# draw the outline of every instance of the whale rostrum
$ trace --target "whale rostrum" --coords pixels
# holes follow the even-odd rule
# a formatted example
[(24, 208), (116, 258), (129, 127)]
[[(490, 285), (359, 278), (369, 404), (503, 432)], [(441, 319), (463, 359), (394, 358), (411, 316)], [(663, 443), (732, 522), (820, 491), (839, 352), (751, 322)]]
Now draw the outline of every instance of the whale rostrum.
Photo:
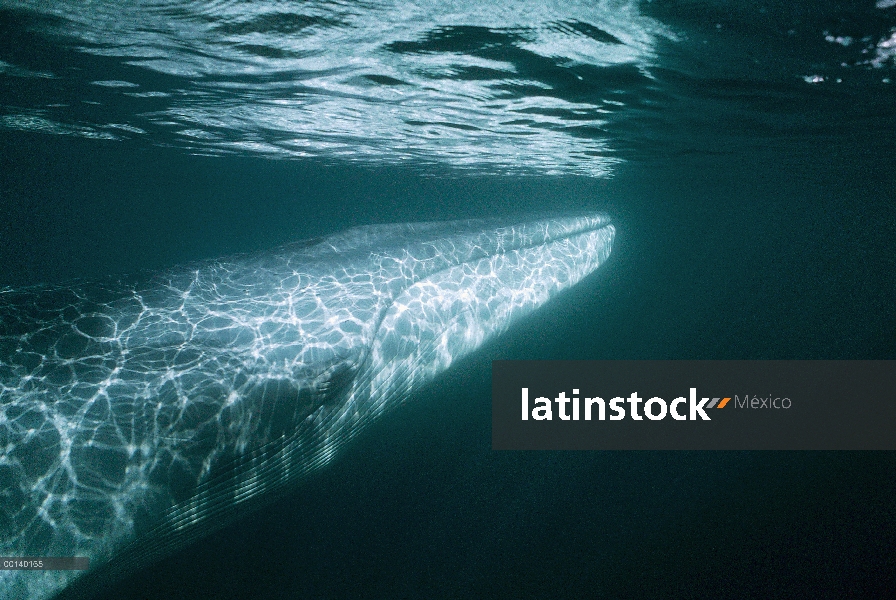
[(369, 422), (524, 315), (589, 274), (609, 257), (615, 232), (607, 215), (509, 221), (485, 220), (366, 226), (260, 253), (202, 262), (139, 279), (0, 290), (0, 556), (86, 556), (91, 560), (88, 572), (0, 570), (0, 596), (26, 600), (89, 595), (98, 579), (108, 580), (156, 559), (287, 489), (304, 475), (324, 465)]

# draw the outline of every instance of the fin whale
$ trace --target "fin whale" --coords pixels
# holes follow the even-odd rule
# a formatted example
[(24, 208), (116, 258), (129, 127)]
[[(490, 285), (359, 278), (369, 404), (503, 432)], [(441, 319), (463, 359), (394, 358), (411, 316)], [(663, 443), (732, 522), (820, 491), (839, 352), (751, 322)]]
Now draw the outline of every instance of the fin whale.
[(0, 290), (0, 556), (89, 556), (90, 571), (0, 571), (0, 596), (25, 600), (89, 596), (102, 584), (158, 558), (287, 489), (298, 479), (328, 462), (364, 425), (521, 317), (596, 269), (610, 254), (615, 231), (607, 215), (594, 215), (509, 222), (485, 220), (367, 226), (265, 252), (197, 263), (142, 279)]

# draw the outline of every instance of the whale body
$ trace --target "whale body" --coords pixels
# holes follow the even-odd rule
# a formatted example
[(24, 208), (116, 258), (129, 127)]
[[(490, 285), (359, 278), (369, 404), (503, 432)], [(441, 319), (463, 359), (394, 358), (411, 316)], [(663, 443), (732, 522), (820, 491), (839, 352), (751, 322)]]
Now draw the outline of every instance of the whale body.
[(89, 596), (99, 585), (159, 558), (291, 488), (299, 478), (324, 465), (373, 419), (527, 313), (596, 269), (610, 254), (615, 232), (607, 215), (592, 215), (502, 223), (492, 220), (366, 226), (267, 252), (202, 262), (140, 279), (0, 290), (0, 557), (88, 556), (89, 571), (0, 571), (0, 597), (27, 600)]

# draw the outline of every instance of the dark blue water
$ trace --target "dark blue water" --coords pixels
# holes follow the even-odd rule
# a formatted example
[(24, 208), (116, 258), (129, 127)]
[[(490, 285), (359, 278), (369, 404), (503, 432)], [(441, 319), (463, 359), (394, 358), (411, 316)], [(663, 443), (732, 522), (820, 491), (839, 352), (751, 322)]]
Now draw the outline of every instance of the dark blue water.
[(896, 359), (896, 158), (896, 6), (871, 2), (469, 3), (164, 3), (0, 2), (0, 287), (154, 269), (279, 244), (367, 223), (436, 220), (540, 211), (607, 210), (619, 231), (611, 258), (594, 275), (456, 368), (368, 430), (347, 452), (285, 499), (114, 585), (101, 598), (672, 597), (882, 597), (896, 586), (896, 470), (893, 453), (495, 453), (490, 450), (490, 361), (499, 358), (611, 359), (762, 358)]

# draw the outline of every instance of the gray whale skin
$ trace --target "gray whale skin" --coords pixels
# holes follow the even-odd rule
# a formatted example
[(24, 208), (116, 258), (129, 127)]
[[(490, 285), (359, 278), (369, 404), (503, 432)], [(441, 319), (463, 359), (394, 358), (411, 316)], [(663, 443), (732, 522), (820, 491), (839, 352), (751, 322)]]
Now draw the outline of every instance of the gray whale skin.
[(73, 284), (65, 287), (0, 288), (0, 556), (87, 556), (89, 571), (0, 571), (0, 597), (24, 600), (88, 597), (105, 584), (164, 555), (290, 489), (299, 478), (324, 465), (370, 421), (521, 317), (592, 272), (609, 257), (615, 232), (607, 215), (596, 215), (501, 222), (490, 220), (367, 226), (257, 254), (197, 263), (139, 280)]

